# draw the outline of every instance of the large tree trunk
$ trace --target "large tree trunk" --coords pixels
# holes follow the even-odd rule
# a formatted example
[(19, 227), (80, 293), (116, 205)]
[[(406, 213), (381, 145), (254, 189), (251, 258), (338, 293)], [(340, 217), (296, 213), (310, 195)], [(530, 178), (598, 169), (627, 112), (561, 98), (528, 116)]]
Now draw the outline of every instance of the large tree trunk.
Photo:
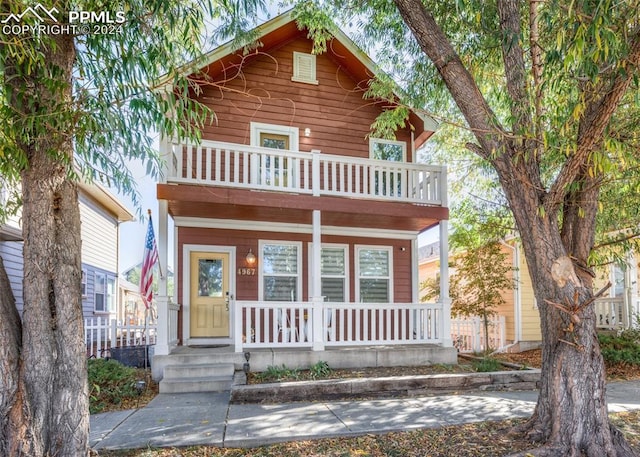
[[(625, 441), (619, 431), (610, 426), (607, 413), (605, 368), (597, 338), (591, 274), (575, 265), (580, 263), (578, 249), (568, 254), (555, 218), (539, 216), (527, 210), (525, 202), (514, 201), (512, 205), (519, 225), (526, 223), (534, 230), (521, 230), (522, 241), (539, 309), (543, 339), (542, 354), (542, 374), (539, 398), (533, 416), (522, 429), (531, 438), (546, 445), (529, 453), (538, 456), (562, 456), (619, 457), (636, 455)], [(593, 238), (593, 230), (582, 230), (582, 236)], [(592, 246), (587, 239), (579, 241), (583, 245)]]
[[(13, 120), (26, 133), (18, 139), (18, 145), (25, 153), (28, 162), (22, 174), (22, 204), (24, 273), (22, 331), (18, 322), (14, 331), (5, 333), (10, 340), (5, 343), (19, 352), (19, 360), (11, 359), (17, 353), (1, 354), (0, 366), (11, 369), (9, 390), (14, 393), (8, 420), (2, 421), (3, 455), (37, 457), (41, 456), (72, 457), (87, 455), (89, 422), (86, 353), (83, 330), (81, 297), (80, 222), (76, 184), (69, 179), (69, 171), (72, 166), (71, 109), (71, 92), (72, 70), (75, 53), (73, 38), (68, 35), (56, 35), (40, 49), (46, 66), (34, 69), (22, 68), (19, 60), (5, 62), (5, 85), (9, 86), (11, 97), (9, 101), (16, 114)], [(13, 315), (3, 302), (1, 319)], [(45, 81), (55, 78), (56, 83)]]
[[(504, 38), (502, 43), (506, 88), (511, 104), (511, 130), (502, 127), (450, 42), (421, 0), (394, 0), (402, 16), (422, 49), (434, 64), (474, 134), (478, 144), (470, 144), (469, 148), (491, 163), (498, 175), (516, 222), (529, 269), (540, 314), (543, 343), (543, 357), (540, 395), (534, 414), (526, 428), (530, 436), (542, 442), (543, 446), (529, 453), (538, 456), (556, 456), (623, 457), (635, 455), (619, 432), (610, 426), (607, 414), (605, 372), (596, 332), (592, 284), (587, 262), (594, 240), (599, 183), (587, 170), (590, 155), (601, 144), (605, 128), (632, 80), (633, 72), (619, 72), (594, 87), (584, 86), (586, 105), (575, 140), (575, 152), (566, 159), (553, 184), (547, 189), (541, 178), (539, 156), (540, 146), (529, 139), (536, 138), (535, 124), (531, 118), (524, 50), (521, 44), (521, 3), (510, 0), (498, 0), (499, 31)], [(623, 68), (636, 68), (640, 63), (640, 29), (634, 32)]]

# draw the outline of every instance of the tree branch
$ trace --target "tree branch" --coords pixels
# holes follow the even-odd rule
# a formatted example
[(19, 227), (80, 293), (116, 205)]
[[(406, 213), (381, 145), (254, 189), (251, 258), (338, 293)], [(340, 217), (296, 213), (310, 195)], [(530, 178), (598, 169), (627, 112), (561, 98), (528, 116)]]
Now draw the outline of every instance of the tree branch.
[(544, 206), (547, 213), (552, 213), (562, 203), (568, 185), (572, 183), (579, 175), (584, 164), (603, 134), (620, 101), (628, 89), (640, 65), (640, 27), (637, 27), (632, 36), (630, 43), (630, 51), (628, 57), (619, 64), (620, 69), (607, 90), (601, 97), (592, 101), (585, 111), (585, 116), (580, 124), (584, 127), (577, 140), (577, 147), (575, 153), (567, 159), (550, 190), (544, 199)]
[(413, 34), (421, 48), (434, 64), (458, 107), (462, 113), (480, 145), (481, 149), (474, 150), (487, 160), (492, 160), (494, 154), (504, 153), (500, 139), (505, 135), (498, 122), (495, 115), (477, 86), (473, 77), (469, 72), (450, 43), (448, 38), (440, 28), (433, 17), (425, 8), (421, 0), (394, 0), (401, 15)]

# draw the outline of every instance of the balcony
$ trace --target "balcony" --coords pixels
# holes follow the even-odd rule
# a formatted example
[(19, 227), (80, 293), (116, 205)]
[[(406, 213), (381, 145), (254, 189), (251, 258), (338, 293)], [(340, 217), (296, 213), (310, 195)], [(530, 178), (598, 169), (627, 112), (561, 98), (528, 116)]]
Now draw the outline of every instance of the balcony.
[(302, 152), (264, 148), (223, 142), (204, 141), (197, 145), (169, 143), (169, 168), (167, 178), (167, 184), (184, 184), (233, 188), (247, 190), (277, 192), (312, 196), (345, 197), (350, 198), (405, 203), (424, 206), (446, 207), (446, 171), (444, 167), (407, 163), (375, 160), (321, 153), (320, 151)]

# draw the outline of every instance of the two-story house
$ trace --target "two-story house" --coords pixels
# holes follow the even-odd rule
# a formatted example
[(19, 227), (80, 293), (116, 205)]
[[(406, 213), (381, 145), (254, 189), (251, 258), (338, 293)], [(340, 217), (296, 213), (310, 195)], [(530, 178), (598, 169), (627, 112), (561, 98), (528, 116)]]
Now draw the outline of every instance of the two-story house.
[[(158, 301), (158, 341), (155, 349), (154, 376), (158, 379), (170, 353), (185, 353), (186, 347), (229, 346), (230, 360), (242, 366), (242, 352), (251, 352), (252, 370), (271, 364), (304, 365), (322, 358), (334, 366), (360, 366), (426, 364), (435, 362), (456, 363), (448, 335), (449, 303), (419, 303), (417, 237), (422, 231), (440, 225), (446, 245), (447, 204), (445, 168), (416, 163), (416, 151), (432, 135), (438, 124), (431, 118), (413, 109), (393, 139), (375, 138), (370, 125), (393, 104), (363, 96), (379, 69), (344, 33), (336, 31), (326, 53), (314, 55), (307, 30), (300, 30), (292, 14), (287, 12), (256, 28), (261, 47), (245, 55), (230, 42), (212, 51), (190, 73), (200, 89), (192, 95), (212, 109), (216, 118), (203, 130), (200, 144), (187, 144), (176, 138), (161, 142), (161, 152), (168, 167), (156, 190), (159, 201), (159, 248), (161, 265), (167, 262), (167, 217), (174, 219), (176, 280), (174, 297), (166, 297), (166, 287), (161, 280)], [(382, 348), (402, 348), (408, 356), (378, 352)], [(348, 355), (335, 349), (365, 347)], [(446, 246), (442, 266), (446, 269)]]
[[(120, 238), (119, 223), (133, 220), (133, 215), (117, 198), (101, 185), (80, 183), (78, 195), (81, 220), (82, 301), (84, 318), (102, 317), (109, 318), (116, 318), (118, 290), (119, 248)], [(0, 252), (10, 280), (18, 309), (22, 310), (23, 301), (22, 296), (23, 269), (22, 248), (22, 234), (19, 215), (10, 219), (0, 227)]]

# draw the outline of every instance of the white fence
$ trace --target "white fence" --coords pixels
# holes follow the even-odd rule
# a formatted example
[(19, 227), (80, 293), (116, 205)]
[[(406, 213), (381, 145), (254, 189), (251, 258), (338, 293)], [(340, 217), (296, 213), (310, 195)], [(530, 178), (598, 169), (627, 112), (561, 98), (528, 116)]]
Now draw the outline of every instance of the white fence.
[(109, 349), (113, 347), (128, 346), (138, 346), (155, 344), (157, 329), (156, 324), (145, 324), (144, 320), (139, 320), (134, 323), (129, 322), (124, 324), (112, 319), (98, 317), (91, 319), (85, 319), (84, 324), (85, 339), (87, 350), (87, 357), (93, 357), (100, 358), (109, 356)]
[(489, 320), (489, 342), (488, 346), (485, 341), (484, 326), (482, 318), (478, 317), (455, 319), (451, 319), (451, 337), (455, 347), (457, 348), (459, 352), (470, 353), (482, 352), (488, 349), (496, 350), (504, 347), (506, 343), (505, 334), (505, 316), (497, 316)]
[(366, 159), (330, 154), (322, 154), (318, 151), (302, 152), (256, 147), (225, 142), (202, 141), (201, 145), (192, 145), (176, 143), (171, 144), (171, 156), (168, 181), (176, 182), (299, 193), (303, 194), (340, 196), (441, 205), (446, 191), (446, 175), (443, 167), (418, 164)]
[[(321, 302), (322, 309), (317, 315), (322, 317), (321, 335), (315, 335), (317, 341), (322, 341), (324, 346), (385, 345), (441, 343), (442, 313), (442, 305), (425, 303), (413, 304), (363, 303), (341, 303)], [(311, 347), (314, 342), (314, 309), (312, 302), (259, 302), (237, 301), (237, 309), (241, 314), (240, 320), (244, 323), (242, 343), (242, 348)]]

